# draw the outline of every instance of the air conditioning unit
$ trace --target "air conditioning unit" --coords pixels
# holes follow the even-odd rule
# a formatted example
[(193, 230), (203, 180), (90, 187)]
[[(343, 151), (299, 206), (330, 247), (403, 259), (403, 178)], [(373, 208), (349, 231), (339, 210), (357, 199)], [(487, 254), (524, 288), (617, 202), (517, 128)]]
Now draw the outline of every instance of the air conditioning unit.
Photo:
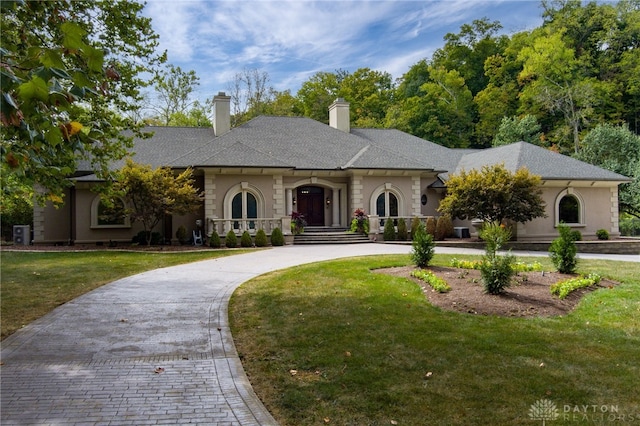
[(30, 245), (30, 225), (13, 225), (13, 238), (14, 244), (19, 245)]

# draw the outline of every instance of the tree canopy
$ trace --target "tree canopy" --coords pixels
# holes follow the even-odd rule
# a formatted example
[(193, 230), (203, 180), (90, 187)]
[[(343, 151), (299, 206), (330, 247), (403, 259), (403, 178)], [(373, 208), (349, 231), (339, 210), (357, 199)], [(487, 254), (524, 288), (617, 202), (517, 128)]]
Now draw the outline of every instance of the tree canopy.
[(132, 222), (140, 222), (146, 232), (148, 244), (151, 240), (149, 237), (151, 232), (164, 217), (171, 214), (182, 215), (193, 212), (202, 206), (202, 196), (194, 186), (191, 169), (187, 169), (176, 176), (170, 168), (153, 168), (147, 165), (140, 165), (128, 160), (125, 166), (116, 173), (116, 179), (107, 192), (107, 200), (111, 200), (111, 204), (115, 204), (115, 200), (120, 199), (124, 201), (124, 214), (128, 215)]
[(1, 78), (0, 153), (3, 166), (25, 182), (40, 185), (48, 199), (60, 203), (64, 188), (69, 185), (67, 178), (75, 172), (79, 161), (88, 160), (99, 175), (107, 175), (111, 160), (124, 157), (131, 140), (123, 136), (122, 129), (138, 130), (137, 125), (125, 115), (136, 109), (141, 98), (141, 90), (149, 82), (142, 76), (164, 60), (164, 55), (156, 52), (158, 42), (149, 19), (141, 16), (142, 4), (128, 1), (97, 2), (56, 0), (52, 1), (1, 1), (1, 22), (2, 27), (0, 57)]
[(453, 218), (468, 219), (478, 219), (491, 223), (502, 223), (505, 219), (523, 223), (539, 217), (546, 217), (540, 186), (541, 180), (539, 176), (530, 174), (524, 167), (513, 173), (507, 170), (503, 164), (490, 166), (485, 166), (480, 170), (473, 169), (469, 171), (462, 170), (459, 174), (451, 174), (447, 182), (447, 193), (437, 210)]

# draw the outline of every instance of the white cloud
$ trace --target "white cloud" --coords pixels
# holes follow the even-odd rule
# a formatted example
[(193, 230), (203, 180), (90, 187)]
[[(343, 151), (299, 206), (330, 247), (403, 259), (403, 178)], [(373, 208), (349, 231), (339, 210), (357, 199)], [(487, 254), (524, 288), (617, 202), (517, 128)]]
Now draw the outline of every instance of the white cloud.
[(185, 69), (194, 69), (200, 78), (203, 98), (226, 88), (235, 74), (245, 68), (256, 68), (269, 73), (272, 85), (278, 90), (291, 89), (294, 94), (302, 83), (318, 71), (334, 71), (341, 68), (350, 71), (365, 67), (388, 72), (395, 78), (402, 76), (413, 64), (430, 55), (443, 44), (442, 37), (446, 32), (458, 32), (460, 25), (487, 16), (492, 20), (503, 20), (498, 11), (506, 5), (515, 13), (519, 13), (518, 19), (509, 20), (509, 24), (523, 26), (532, 21), (531, 11), (533, 2), (521, 2), (514, 7), (514, 2), (454, 0), (444, 1), (247, 1), (199, 0), (167, 1), (150, 0), (144, 11), (145, 15), (151, 17), (154, 29), (160, 36), (161, 48), (168, 50), (168, 61)]

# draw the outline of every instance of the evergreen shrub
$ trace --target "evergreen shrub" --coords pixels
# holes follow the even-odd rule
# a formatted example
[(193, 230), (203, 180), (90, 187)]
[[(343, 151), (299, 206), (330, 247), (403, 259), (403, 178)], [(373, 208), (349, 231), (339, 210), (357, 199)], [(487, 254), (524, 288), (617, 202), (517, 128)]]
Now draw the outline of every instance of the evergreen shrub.
[(383, 234), (384, 241), (395, 241), (396, 239), (395, 229), (393, 221), (393, 219), (389, 218), (388, 217), (385, 221), (384, 227)]
[(406, 222), (404, 218), (400, 218), (398, 219), (397, 230), (397, 240), (402, 241), (406, 241), (408, 238), (408, 231)]
[(241, 238), (240, 243), (243, 248), (253, 247), (253, 242), (251, 236), (247, 230), (245, 230), (241, 236)]
[(260, 228), (257, 232), (255, 238), (255, 246), (258, 247), (263, 247), (267, 246), (268, 242), (266, 233), (265, 233), (264, 229)]
[(271, 245), (274, 246), (283, 246), (285, 243), (284, 236), (280, 228), (276, 227), (272, 232), (271, 237)]
[(210, 237), (209, 238), (209, 246), (212, 248), (220, 248), (221, 246), (221, 240), (219, 234), (214, 230)]
[(233, 229), (227, 232), (225, 239), (225, 246), (228, 248), (233, 248), (237, 247), (237, 237)]
[(575, 234), (566, 224), (559, 224), (558, 229), (560, 236), (553, 241), (549, 249), (550, 257), (554, 265), (559, 272), (569, 274), (574, 273), (577, 267), (577, 248), (575, 242)]

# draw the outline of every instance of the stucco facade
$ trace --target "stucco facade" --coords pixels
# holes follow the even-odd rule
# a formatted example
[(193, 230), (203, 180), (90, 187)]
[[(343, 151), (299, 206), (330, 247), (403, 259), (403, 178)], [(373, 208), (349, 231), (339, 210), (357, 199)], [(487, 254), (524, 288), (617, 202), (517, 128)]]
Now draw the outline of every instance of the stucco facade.
[[(156, 167), (169, 165), (179, 171), (190, 166), (194, 171), (196, 186), (205, 194), (201, 209), (192, 215), (166, 218), (156, 229), (166, 240), (175, 239), (175, 232), (182, 224), (190, 232), (199, 228), (206, 236), (215, 231), (222, 235), (232, 229), (239, 233), (246, 229), (253, 232), (262, 227), (268, 233), (278, 226), (288, 235), (290, 214), (295, 211), (304, 214), (310, 226), (348, 228), (355, 209), (361, 209), (374, 217), (417, 217), (438, 216), (437, 208), (446, 191), (447, 173), (503, 162), (514, 171), (523, 166), (543, 178), (542, 191), (548, 216), (514, 227), (519, 240), (548, 240), (557, 237), (556, 225), (565, 218), (588, 239), (595, 238), (596, 230), (605, 229), (613, 236), (618, 236), (618, 184), (627, 181), (625, 177), (522, 142), (511, 146), (481, 151), (449, 149), (395, 130), (349, 128), (349, 104), (340, 99), (329, 108), (330, 125), (296, 117), (260, 117), (232, 130), (229, 125), (229, 98), (222, 93), (215, 97), (214, 129), (156, 128), (150, 140), (136, 140), (134, 161)], [(78, 178), (66, 197), (63, 208), (35, 207), (34, 243), (94, 243), (127, 242), (143, 228), (135, 223), (99, 224), (99, 197), (91, 188), (99, 182), (88, 173)], [(468, 227), (474, 233), (471, 221), (454, 220), (454, 226)]]

